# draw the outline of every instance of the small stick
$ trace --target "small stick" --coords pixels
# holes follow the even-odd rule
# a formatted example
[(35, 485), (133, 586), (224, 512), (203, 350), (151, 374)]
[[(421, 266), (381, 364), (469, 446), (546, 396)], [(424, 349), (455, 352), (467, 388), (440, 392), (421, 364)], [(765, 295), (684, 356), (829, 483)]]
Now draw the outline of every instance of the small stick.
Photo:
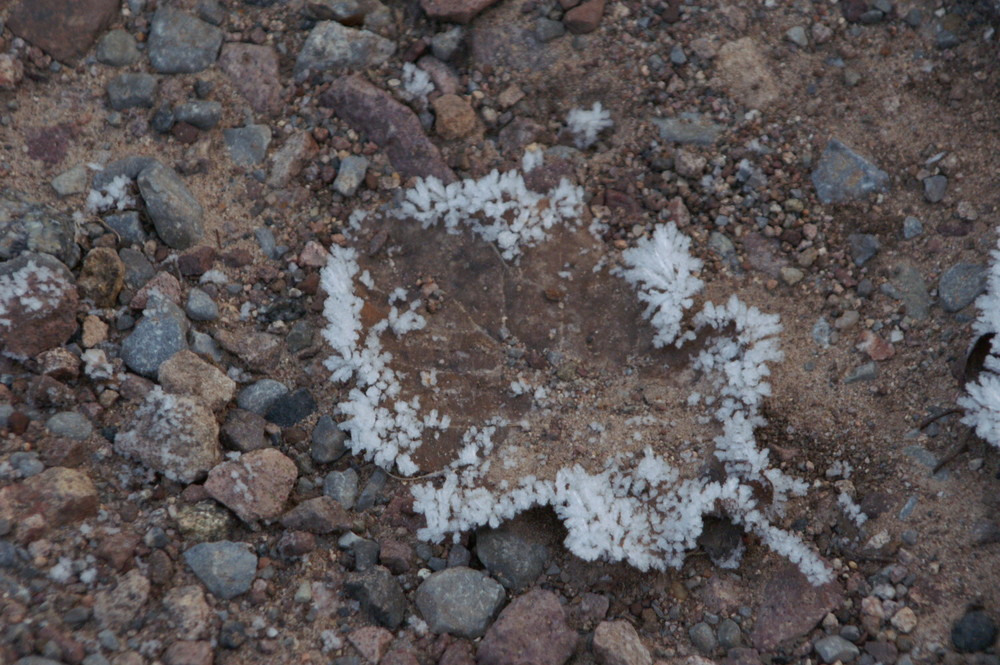
[(973, 432), (971, 427), (966, 430), (961, 442), (955, 447), (939, 461), (932, 471), (932, 475), (935, 474), (961, 454), (969, 450), (972, 438)]
[(923, 430), (936, 421), (947, 416), (962, 412), (962, 409), (957, 407), (953, 407), (934, 415), (928, 417), (918, 425), (918, 430)]

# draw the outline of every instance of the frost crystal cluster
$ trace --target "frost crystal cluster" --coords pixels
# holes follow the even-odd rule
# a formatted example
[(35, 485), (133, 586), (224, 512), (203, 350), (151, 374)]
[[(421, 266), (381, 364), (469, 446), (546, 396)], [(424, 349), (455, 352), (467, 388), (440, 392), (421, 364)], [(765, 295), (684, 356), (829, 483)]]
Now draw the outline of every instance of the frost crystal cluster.
[(1000, 447), (1000, 342), (997, 333), (1000, 333), (1000, 249), (994, 249), (992, 253), (993, 260), (988, 277), (987, 290), (976, 302), (980, 314), (974, 327), (977, 336), (992, 334), (991, 348), (977, 379), (965, 386), (967, 394), (958, 399), (958, 403), (965, 411), (962, 422), (974, 428), (977, 435), (995, 446)]
[[(680, 567), (703, 530), (705, 517), (723, 515), (799, 566), (814, 585), (830, 581), (832, 573), (808, 545), (773, 523), (790, 496), (804, 494), (807, 485), (771, 466), (767, 451), (757, 445), (753, 430), (762, 425), (761, 402), (770, 392), (768, 363), (782, 359), (776, 337), (781, 329), (777, 316), (763, 313), (732, 296), (723, 305), (707, 302), (696, 312), (694, 298), (704, 287), (697, 275), (702, 263), (689, 253), (690, 240), (669, 223), (623, 253), (619, 277), (633, 287), (656, 334), (652, 343), (664, 353), (685, 354), (687, 367), (652, 366), (670, 386), (662, 409), (642, 414), (602, 418), (600, 408), (585, 409), (574, 431), (542, 445), (532, 416), (553, 412), (551, 391), (533, 384), (530, 376), (506, 381), (511, 398), (532, 401), (526, 416), (517, 422), (498, 416), (459, 426), (466, 413), (449, 414), (421, 407), (421, 397), (403, 389), (404, 366), (386, 348), (408, 332), (428, 345), (443, 343), (433, 332), (434, 321), (419, 314), (420, 300), (405, 304), (405, 291), (393, 291), (388, 303), (377, 303), (386, 314), (375, 322), (361, 314), (375, 298), (372, 278), (353, 249), (334, 246), (322, 276), (328, 325), (323, 334), (335, 353), (326, 361), (334, 381), (353, 384), (339, 407), (353, 452), (408, 476), (432, 470), (430, 477), (412, 488), (414, 507), (428, 522), (419, 536), (434, 542), (483, 525), (495, 526), (534, 506), (550, 506), (565, 524), (567, 549), (586, 560), (626, 561), (642, 570)], [(496, 246), (505, 258), (521, 257), (522, 248), (539, 244), (558, 221), (572, 222), (581, 207), (584, 192), (565, 181), (544, 197), (527, 190), (520, 173), (510, 172), (445, 186), (428, 178), (408, 192), (400, 214), (428, 226), (441, 222), (452, 234), (464, 227)], [(455, 436), (454, 457), (436, 469), (420, 469), (420, 446), (435, 443), (448, 432)], [(621, 386), (610, 380), (590, 395), (596, 406)], [(422, 371), (430, 401), (437, 374)], [(613, 453), (595, 460), (598, 445)], [(606, 414), (635, 411), (608, 409)]]

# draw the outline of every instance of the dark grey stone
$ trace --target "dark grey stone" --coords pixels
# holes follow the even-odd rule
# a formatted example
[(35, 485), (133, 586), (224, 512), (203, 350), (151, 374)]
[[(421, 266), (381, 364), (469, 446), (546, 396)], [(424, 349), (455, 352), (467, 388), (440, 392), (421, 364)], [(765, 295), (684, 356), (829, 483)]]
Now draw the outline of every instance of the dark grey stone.
[(497, 580), (506, 587), (514, 591), (520, 591), (534, 582), (542, 572), (549, 553), (547, 548), (539, 543), (531, 542), (504, 526), (496, 529), (484, 529), (477, 532), (476, 553), (480, 560)]
[(465, 29), (460, 26), (454, 26), (443, 32), (436, 33), (432, 39), (431, 44), (431, 49), (434, 57), (446, 62), (452, 59), (459, 51), (465, 38)]
[(240, 167), (250, 167), (262, 161), (266, 155), (267, 149), (271, 140), (271, 129), (265, 125), (249, 125), (244, 127), (227, 129), (223, 130), (224, 139), (232, 161)]
[(380, 545), (376, 541), (362, 538), (352, 543), (351, 550), (355, 560), (354, 566), (356, 571), (363, 572), (371, 569), (377, 564), (380, 552)]
[(158, 162), (154, 162), (139, 173), (137, 181), (141, 195), (146, 205), (147, 212), (160, 238), (173, 249), (186, 249), (197, 243), (202, 237), (204, 233), (203, 223), (204, 211), (201, 205), (178, 175), (170, 168)]
[(942, 175), (936, 175), (923, 179), (923, 195), (925, 200), (930, 203), (936, 203), (941, 201), (944, 197), (948, 183), (947, 177)]
[(689, 628), (689, 637), (693, 645), (701, 652), (707, 655), (712, 655), (718, 647), (715, 633), (710, 625), (705, 622), (700, 622)]
[(470, 564), (471, 558), (471, 552), (465, 547), (459, 543), (454, 543), (448, 552), (447, 563), (448, 568), (467, 566)]
[(112, 109), (121, 111), (130, 108), (151, 108), (155, 100), (157, 84), (157, 79), (152, 75), (144, 73), (125, 73), (112, 80), (107, 87), (109, 102)]
[(381, 468), (376, 468), (361, 492), (358, 498), (355, 506), (356, 510), (361, 511), (367, 510), (375, 505), (377, 499), (379, 498), (387, 480), (387, 476)]
[(136, 325), (133, 331), (122, 343), (121, 356), (127, 367), (136, 373), (155, 380), (160, 365), (180, 350), (186, 349), (186, 331), (187, 323), (182, 312), (176, 307), (159, 306), (147, 307), (143, 317)]
[(852, 643), (838, 635), (824, 637), (818, 640), (814, 643), (814, 649), (824, 664), (831, 665), (838, 661), (845, 663), (850, 662), (857, 658), (860, 654), (860, 650)]
[(970, 304), (981, 294), (986, 290), (988, 274), (987, 268), (981, 265), (966, 263), (959, 263), (946, 270), (940, 277), (938, 288), (939, 299), (942, 309), (947, 312), (951, 313), (960, 311)]
[(153, 17), (148, 40), (148, 51), (151, 65), (157, 72), (170, 74), (199, 72), (211, 66), (217, 59), (224, 35), (220, 29), (184, 12), (168, 7), (160, 7)]
[(385, 567), (377, 566), (367, 571), (350, 575), (345, 584), (346, 592), (360, 602), (363, 611), (379, 624), (391, 630), (398, 628), (404, 619), (407, 603), (401, 587), (392, 574)]
[(237, 398), (237, 404), (242, 409), (264, 416), (273, 403), (280, 397), (288, 393), (289, 389), (281, 382), (271, 379), (262, 379), (241, 390)]
[(889, 175), (853, 151), (837, 139), (832, 139), (827, 145), (812, 175), (812, 181), (821, 202), (825, 204), (838, 203), (866, 198), (871, 193), (887, 190), (889, 183)]
[(188, 549), (184, 555), (185, 560), (194, 573), (210, 592), (219, 598), (230, 599), (242, 594), (249, 590), (256, 574), (257, 556), (250, 551), (245, 544), (228, 541), (202, 543)]
[(876, 236), (869, 234), (859, 234), (855, 233), (848, 236), (848, 240), (851, 250), (852, 258), (856, 266), (861, 267), (877, 254), (880, 248), (880, 244)]
[(118, 234), (125, 245), (142, 245), (148, 237), (142, 226), (140, 216), (137, 211), (126, 211), (121, 213), (107, 215), (102, 219), (110, 228)]
[(194, 321), (212, 321), (217, 319), (219, 315), (218, 305), (214, 301), (206, 292), (198, 288), (192, 288), (189, 293), (185, 307), (185, 311), (189, 318)]
[(565, 25), (560, 21), (554, 20), (544, 17), (536, 18), (534, 33), (539, 42), (546, 43), (554, 40), (562, 36), (566, 33)]
[[(328, 415), (320, 417), (312, 432), (311, 439), (311, 456), (314, 462), (325, 464), (334, 462), (345, 454), (347, 450), (346, 441), (346, 434), (338, 427), (336, 422)], [(355, 473), (355, 488), (357, 483)]]
[(682, 65), (686, 64), (688, 59), (681, 45), (676, 44), (671, 48), (670, 55), (670, 61), (675, 65)]
[(878, 369), (875, 362), (869, 362), (854, 368), (844, 379), (844, 384), (849, 384), (874, 380), (878, 375)]
[(930, 298), (924, 279), (916, 267), (907, 263), (901, 263), (894, 267), (891, 285), (895, 288), (904, 304), (906, 315), (915, 320), (924, 320), (929, 316)]
[(961, 652), (970, 653), (986, 651), (996, 642), (998, 631), (996, 622), (985, 612), (981, 610), (969, 611), (954, 624), (951, 633), (951, 640), (956, 649)]
[(124, 176), (134, 181), (142, 171), (153, 164), (158, 163), (156, 159), (148, 156), (129, 156), (112, 162), (93, 175), (92, 189), (105, 189), (115, 179), (120, 176)]
[(221, 118), (222, 104), (216, 101), (194, 100), (179, 104), (173, 111), (175, 120), (179, 122), (185, 122), (202, 130), (208, 130), (214, 128)]
[(131, 290), (138, 290), (156, 274), (155, 268), (142, 252), (129, 248), (124, 248), (119, 251), (119, 256), (125, 267), (125, 283)]
[(415, 597), (416, 605), (431, 631), (437, 633), (446, 633), (469, 639), (481, 637), (502, 607), (507, 596), (502, 586), (484, 573), (465, 567), (453, 567), (432, 574), (418, 587)]
[(22, 478), (28, 478), (42, 472), (45, 467), (44, 463), (39, 459), (37, 452), (33, 451), (28, 452), (24, 451), (13, 452), (9, 457), (8, 461), (18, 475)]
[(922, 234), (923, 232), (923, 225), (918, 218), (911, 216), (904, 217), (903, 226), (903, 236), (905, 240), (910, 240)]
[(169, 132), (174, 126), (176, 119), (173, 109), (168, 104), (163, 104), (155, 111), (150, 121), (150, 125), (153, 130), (162, 134)]
[(741, 630), (739, 624), (732, 620), (727, 618), (720, 623), (717, 632), (718, 643), (724, 651), (741, 646), (742, 642)]
[(270, 406), (265, 416), (267, 420), (281, 427), (291, 427), (312, 414), (316, 407), (316, 401), (307, 389), (302, 388), (292, 392), (278, 397)]
[(125, 30), (117, 29), (108, 32), (99, 40), (96, 51), (96, 58), (101, 63), (116, 67), (128, 66), (137, 63), (141, 57), (134, 37)]
[(332, 471), (324, 478), (323, 493), (339, 502), (344, 508), (349, 509), (353, 507), (357, 497), (358, 491), (358, 474), (352, 469), (349, 468), (343, 471)]

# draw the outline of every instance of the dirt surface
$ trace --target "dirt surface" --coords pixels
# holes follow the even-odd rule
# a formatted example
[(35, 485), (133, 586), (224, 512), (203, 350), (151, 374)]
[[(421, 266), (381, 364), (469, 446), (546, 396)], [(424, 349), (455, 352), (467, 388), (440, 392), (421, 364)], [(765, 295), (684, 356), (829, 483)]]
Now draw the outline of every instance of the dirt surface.
[[(816, 548), (837, 574), (829, 589), (810, 589), (787, 562), (748, 536), (741, 566), (723, 571), (708, 556), (728, 527), (713, 524), (681, 570), (645, 574), (621, 564), (583, 561), (562, 549), (563, 528), (551, 512), (537, 509), (514, 520), (507, 537), (548, 547), (543, 567), (529, 585), (556, 593), (579, 640), (567, 663), (617, 663), (593, 643), (596, 624), (621, 618), (634, 626), (648, 655), (631, 663), (707, 658), (726, 663), (817, 663), (819, 639), (842, 634), (860, 651), (845, 658), (858, 663), (996, 663), (996, 646), (960, 651), (951, 630), (970, 608), (1000, 619), (1000, 455), (950, 415), (919, 430), (923, 419), (954, 406), (977, 311), (968, 297), (956, 312), (941, 307), (940, 277), (957, 264), (987, 265), (998, 221), (997, 10), (988, 2), (941, 0), (807, 2), (803, 0), (608, 2), (594, 30), (550, 37), (571, 22), (566, 3), (504, 0), (474, 16), (454, 52), (431, 40), (457, 25), (429, 18), (417, 2), (360, 3), (344, 21), (354, 29), (360, 22), (396, 45), (386, 61), (295, 75), (295, 59), (328, 2), (165, 2), (193, 15), (218, 18), (225, 44), (248, 42), (272, 49), (279, 65), (274, 113), (256, 111), (218, 62), (196, 73), (160, 74), (152, 106), (112, 110), (106, 87), (123, 72), (154, 72), (145, 51), (156, 2), (125, 2), (92, 32), (77, 61), (59, 63), (33, 44), (18, 14), (27, 0), (0, 2), (0, 188), (73, 216), (83, 257), (95, 248), (131, 246), (85, 203), (93, 169), (132, 155), (152, 156), (174, 169), (204, 209), (204, 235), (193, 249), (170, 248), (157, 236), (140, 196), (135, 199), (147, 240), (132, 246), (158, 271), (178, 277), (181, 307), (208, 267), (223, 272), (229, 284), (201, 284), (220, 308), (217, 320), (189, 322), (223, 348), (209, 361), (244, 387), (264, 377), (308, 392), (315, 403), (291, 425), (257, 422), (255, 432), (297, 464), (286, 510), (323, 495), (327, 473), (355, 469), (363, 487), (382, 473), (357, 456), (320, 460), (313, 431), (322, 415), (334, 416), (349, 387), (329, 382), (318, 262), (306, 243), (353, 245), (375, 280), (364, 316), (376, 316), (396, 286), (423, 298), (427, 329), (386, 343), (405, 374), (404, 390), (469, 426), (499, 414), (517, 425), (502, 435), (510, 465), (496, 464), (491, 484), (575, 462), (597, 471), (606, 452), (680, 440), (681, 448), (658, 449), (698, 474), (715, 436), (675, 396), (699, 388), (698, 377), (662, 369), (684, 367), (687, 353), (656, 350), (631, 287), (607, 269), (659, 223), (678, 223), (704, 264), (702, 301), (724, 302), (730, 294), (781, 318), (784, 361), (774, 364), (758, 440), (782, 469), (812, 485), (776, 522)], [(274, 516), (243, 523), (198, 483), (181, 485), (116, 453), (113, 445), (153, 384), (122, 365), (121, 348), (143, 311), (129, 304), (141, 284), (127, 281), (111, 308), (84, 298), (74, 316), (82, 328), (62, 345), (77, 357), (88, 347), (105, 351), (122, 380), (45, 372), (42, 357), (0, 360), (0, 401), (10, 406), (0, 449), (0, 610), (0, 664), (35, 654), (65, 663), (450, 663), (472, 663), (480, 641), (429, 632), (413, 599), (422, 580), (450, 560), (482, 569), (475, 532), (443, 544), (420, 544), (407, 481), (390, 476), (370, 508), (347, 510), (345, 528), (304, 534), (305, 550), (289, 554), (288, 539), (310, 529), (289, 528)], [(410, 107), (458, 179), (517, 168), (528, 143), (548, 149), (545, 178), (567, 177), (587, 194), (583, 222), (509, 262), (487, 243), (385, 217), (414, 179), (399, 174), (388, 149), (321, 101), (331, 82), (355, 73)], [(184, 556), (200, 540), (246, 542), (259, 557), (252, 588), (230, 600), (206, 592), (205, 631), (184, 631), (170, 591), (201, 583)], [(833, 138), (889, 174), (886, 190), (840, 203), (821, 204), (810, 176)], [(406, 623), (381, 621), (351, 589), (361, 556), (341, 531), (375, 542), (404, 595)], [(35, 496), (27, 458), (78, 471), (93, 484), (75, 504), (84, 514), (59, 517), (54, 489)], [(265, 160), (243, 168), (233, 163), (223, 130), (264, 123), (273, 135)], [(221, 103), (220, 118), (207, 130), (183, 122), (157, 132), (155, 113), (197, 98)], [(615, 123), (590, 147), (576, 150), (565, 116), (599, 101)], [(653, 120), (690, 114), (720, 128), (717, 138), (696, 145), (667, 140)], [(139, 43), (141, 58), (121, 68), (98, 62), (95, 43), (109, 29), (123, 29)], [(147, 594), (118, 622), (101, 605), (109, 594), (121, 602), (132, 569), (147, 582)], [(84, 413), (94, 430), (75, 444), (45, 426), (55, 412)], [(438, 89), (423, 101), (403, 93), (404, 62), (429, 70)], [(333, 186), (339, 169), (352, 154), (370, 160), (359, 188), (346, 196)], [(447, 434), (419, 454), (422, 471), (442, 467), (459, 444)], [(84, 190), (58, 196), (52, 178), (82, 164), (88, 171)], [(275, 180), (279, 151), (299, 139), (306, 146), (285, 182)], [(451, 88), (475, 117), (468, 126), (434, 101)], [(710, 645), (694, 637), (703, 624), (714, 637), (726, 621), (737, 624), (738, 642)], [(859, 529), (836, 505), (841, 492), (853, 496), (870, 519)], [(514, 380), (545, 389), (544, 408), (508, 389)], [(284, 255), (269, 258), (254, 234), (269, 228)], [(541, 458), (520, 456), (516, 447), (539, 439), (551, 450)], [(365, 628), (382, 624), (382, 651), (362, 645)], [(178, 267), (205, 246), (211, 259), (197, 272)], [(94, 343), (85, 342), (88, 315), (109, 327)], [(352, 234), (347, 220), (359, 209), (374, 219)], [(926, 179), (944, 175), (944, 197), (928, 195)], [(934, 475), (931, 468), (967, 439), (969, 446)], [(281, 341), (275, 354), (262, 354), (260, 332)], [(210, 417), (223, 425), (237, 408), (236, 399)], [(907, 217), (919, 219), (923, 232), (904, 238)], [(607, 227), (598, 239), (585, 230), (595, 218)], [(908, 607), (917, 624), (893, 620)], [(876, 240), (870, 258), (857, 248)]]

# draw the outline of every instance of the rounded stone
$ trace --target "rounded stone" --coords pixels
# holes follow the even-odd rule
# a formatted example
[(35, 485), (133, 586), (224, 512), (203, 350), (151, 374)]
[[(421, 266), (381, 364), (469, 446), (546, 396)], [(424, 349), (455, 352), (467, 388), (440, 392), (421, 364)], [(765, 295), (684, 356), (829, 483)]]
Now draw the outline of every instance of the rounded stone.
[(277, 399), (289, 393), (289, 389), (281, 382), (271, 379), (262, 379), (242, 389), (237, 398), (237, 404), (242, 409), (264, 416)]
[(504, 603), (506, 595), (503, 586), (483, 573), (466, 567), (454, 567), (431, 574), (416, 591), (416, 604), (431, 631), (438, 633), (449, 633), (456, 636), (472, 639), (482, 636)]
[(228, 541), (220, 541), (196, 545), (185, 552), (184, 557), (189, 567), (210, 592), (220, 598), (231, 599), (248, 591), (256, 574), (257, 558), (244, 544)]
[(78, 412), (67, 411), (54, 414), (46, 422), (46, 427), (54, 436), (64, 437), (79, 441), (86, 440), (93, 433), (93, 426), (87, 418)]
[(985, 612), (978, 609), (967, 613), (954, 624), (951, 633), (951, 640), (956, 649), (961, 652), (969, 653), (985, 651), (993, 645), (996, 641), (998, 631), (996, 622)]

